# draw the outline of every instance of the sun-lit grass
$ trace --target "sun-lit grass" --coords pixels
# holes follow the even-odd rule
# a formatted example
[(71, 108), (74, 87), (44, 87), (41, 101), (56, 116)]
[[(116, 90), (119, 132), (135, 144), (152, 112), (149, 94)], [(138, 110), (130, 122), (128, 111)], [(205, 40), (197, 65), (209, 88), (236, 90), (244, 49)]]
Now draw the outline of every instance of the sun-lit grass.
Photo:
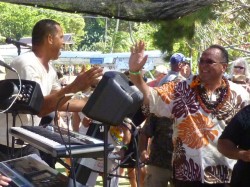
[[(124, 187), (130, 187), (130, 185), (128, 179), (124, 178), (120, 178), (119, 181), (119, 186)], [(65, 175), (66, 175), (66, 171), (65, 169), (61, 164), (57, 163), (56, 166), (56, 170)], [(95, 187), (102, 187), (103, 185), (102, 177), (100, 176), (98, 176)]]

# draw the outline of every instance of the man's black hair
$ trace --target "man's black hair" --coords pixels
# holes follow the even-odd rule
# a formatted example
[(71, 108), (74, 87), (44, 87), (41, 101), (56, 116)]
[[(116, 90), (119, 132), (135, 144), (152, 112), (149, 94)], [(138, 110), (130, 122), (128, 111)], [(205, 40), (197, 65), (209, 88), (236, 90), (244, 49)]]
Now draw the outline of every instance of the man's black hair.
[(38, 21), (33, 28), (32, 35), (32, 46), (34, 46), (42, 44), (44, 37), (48, 36), (50, 34), (54, 35), (56, 33), (57, 29), (56, 30), (56, 25), (60, 25), (59, 23), (53, 20), (49, 19), (44, 19), (39, 21)]
[(229, 56), (227, 50), (222, 46), (215, 44), (216, 45), (212, 45), (207, 49), (210, 49), (215, 48), (220, 50), (222, 55), (223, 61), (224, 63), (228, 63), (229, 61)]

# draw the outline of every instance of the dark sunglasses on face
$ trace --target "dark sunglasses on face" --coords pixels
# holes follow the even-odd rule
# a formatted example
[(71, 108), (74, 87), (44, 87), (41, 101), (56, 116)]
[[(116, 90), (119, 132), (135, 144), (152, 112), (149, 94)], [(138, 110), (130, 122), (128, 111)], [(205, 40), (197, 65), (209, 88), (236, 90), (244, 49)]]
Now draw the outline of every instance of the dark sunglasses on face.
[(221, 63), (225, 63), (223, 62), (218, 62), (218, 63), (210, 59), (204, 60), (200, 59), (198, 63), (201, 64), (206, 64), (211, 65)]
[(241, 70), (246, 68), (239, 66), (234, 66), (235, 69), (241, 69)]
[(200, 59), (199, 62), (199, 64), (207, 64), (211, 65), (216, 63), (216, 62), (210, 59), (204, 60)]

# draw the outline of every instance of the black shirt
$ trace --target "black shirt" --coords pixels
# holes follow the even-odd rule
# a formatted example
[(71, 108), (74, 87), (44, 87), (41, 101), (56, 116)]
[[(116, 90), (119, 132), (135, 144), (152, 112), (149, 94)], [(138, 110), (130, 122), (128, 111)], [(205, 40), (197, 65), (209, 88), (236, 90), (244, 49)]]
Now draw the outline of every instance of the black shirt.
[[(227, 126), (220, 137), (220, 139), (228, 139), (230, 140), (237, 146), (241, 149), (248, 150), (250, 149), (250, 105), (248, 105), (237, 113), (232, 119), (230, 123)], [(250, 162), (245, 162), (241, 160), (238, 160), (234, 167), (232, 175), (231, 183), (231, 187), (249, 187), (250, 185), (250, 181), (249, 177), (250, 173)]]

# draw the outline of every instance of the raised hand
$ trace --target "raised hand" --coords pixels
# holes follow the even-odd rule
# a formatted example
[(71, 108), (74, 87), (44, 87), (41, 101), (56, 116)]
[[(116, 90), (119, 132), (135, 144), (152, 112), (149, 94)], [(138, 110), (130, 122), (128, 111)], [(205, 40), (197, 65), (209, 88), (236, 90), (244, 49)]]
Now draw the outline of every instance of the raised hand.
[(145, 43), (142, 41), (140, 41), (135, 44), (135, 45), (131, 47), (131, 53), (129, 61), (129, 70), (132, 72), (137, 72), (141, 70), (145, 64), (147, 60), (148, 56), (146, 54), (146, 56), (144, 55), (145, 47)]

